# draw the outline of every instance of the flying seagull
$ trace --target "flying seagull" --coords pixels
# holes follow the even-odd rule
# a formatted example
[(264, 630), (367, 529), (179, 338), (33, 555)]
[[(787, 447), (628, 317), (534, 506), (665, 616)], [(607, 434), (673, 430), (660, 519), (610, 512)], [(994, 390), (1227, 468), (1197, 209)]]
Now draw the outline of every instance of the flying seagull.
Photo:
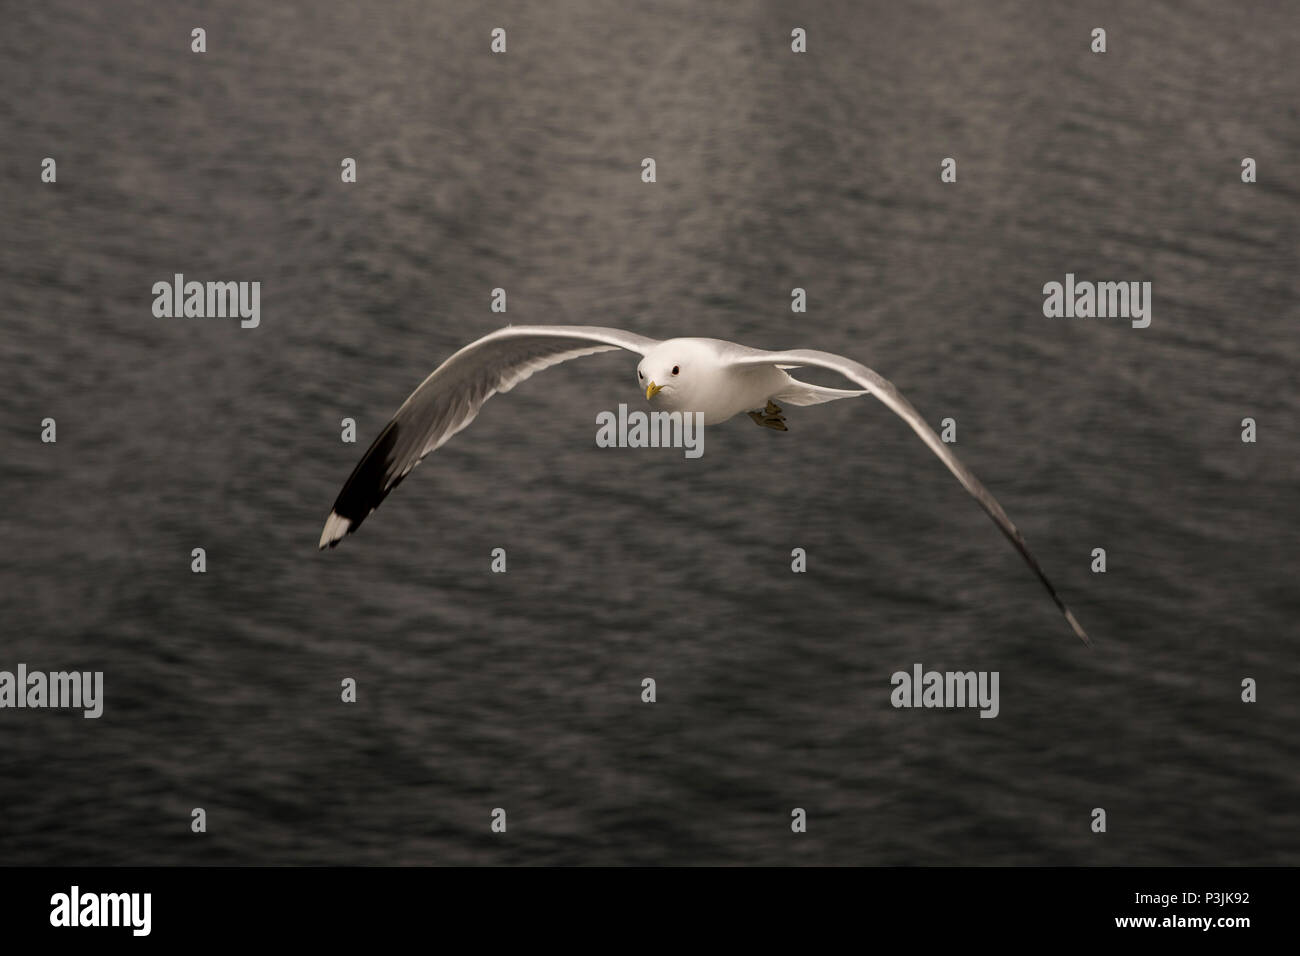
[[(661, 341), (622, 330), (596, 326), (509, 326), (489, 334), (460, 349), (431, 373), (401, 406), (356, 465), (334, 504), (319, 541), (319, 548), (333, 547), (362, 522), (423, 458), (470, 424), (489, 397), (507, 392), (539, 370), (579, 357), (622, 348), (643, 356), (637, 367), (638, 384), (648, 399), (668, 411), (701, 412), (706, 425), (718, 424), (746, 411), (759, 426), (787, 431), (779, 401), (802, 407), (871, 393), (912, 428), (996, 523), (1044, 585), (1076, 635), (1091, 646), (1090, 639), (1054, 589), (1019, 532), (994, 497), (941, 440), (895, 386), (871, 369), (843, 356), (815, 350), (765, 351), (718, 339), (678, 338)], [(801, 382), (788, 374), (788, 368), (818, 367), (834, 371), (860, 386), (861, 390), (836, 389)]]

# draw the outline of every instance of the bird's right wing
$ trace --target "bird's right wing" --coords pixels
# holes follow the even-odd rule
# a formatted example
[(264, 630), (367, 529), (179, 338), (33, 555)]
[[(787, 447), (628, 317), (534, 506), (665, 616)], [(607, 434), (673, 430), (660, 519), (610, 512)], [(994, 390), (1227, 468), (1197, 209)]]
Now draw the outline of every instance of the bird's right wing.
[(892, 383), (871, 369), (844, 356), (815, 350), (799, 350), (768, 352), (741, 346), (725, 357), (728, 363), (735, 366), (775, 365), (779, 368), (814, 366), (835, 371), (864, 388), (907, 423), (954, 475), (1015, 547), (1046, 589), (1076, 635), (1086, 644), (1091, 645), (1091, 640), (1065, 604), (1029, 549), (1023, 537), (995, 498), (932, 429), (921, 415)]
[(344, 485), (325, 524), (318, 547), (333, 547), (347, 534), (355, 530), (421, 459), (470, 424), (489, 397), (509, 390), (538, 371), (570, 359), (620, 348), (643, 354), (659, 341), (620, 329), (580, 326), (507, 326), (468, 344), (443, 363), (408, 397), (368, 449)]

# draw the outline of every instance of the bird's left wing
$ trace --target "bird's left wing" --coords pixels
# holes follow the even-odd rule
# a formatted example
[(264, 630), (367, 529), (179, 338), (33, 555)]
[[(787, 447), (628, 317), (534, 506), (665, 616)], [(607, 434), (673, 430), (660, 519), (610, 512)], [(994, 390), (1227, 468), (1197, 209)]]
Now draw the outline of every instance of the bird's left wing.
[(326, 522), (318, 547), (334, 547), (345, 535), (355, 530), (421, 459), (470, 424), (489, 397), (507, 391), (536, 372), (574, 358), (620, 348), (643, 354), (658, 341), (620, 329), (580, 326), (508, 326), (470, 343), (441, 364), (404, 402), (355, 467), (339, 495)]
[(893, 384), (871, 369), (843, 356), (814, 350), (797, 350), (769, 352), (734, 346), (734, 353), (725, 356), (725, 361), (734, 366), (776, 365), (780, 367), (815, 366), (838, 372), (863, 387), (904, 420), (938, 457), (976, 500), (1015, 547), (1045, 587), (1077, 636), (1091, 647), (1091, 640), (1065, 604), (1029, 549), (1023, 537), (994, 497), (929, 426), (921, 415)]

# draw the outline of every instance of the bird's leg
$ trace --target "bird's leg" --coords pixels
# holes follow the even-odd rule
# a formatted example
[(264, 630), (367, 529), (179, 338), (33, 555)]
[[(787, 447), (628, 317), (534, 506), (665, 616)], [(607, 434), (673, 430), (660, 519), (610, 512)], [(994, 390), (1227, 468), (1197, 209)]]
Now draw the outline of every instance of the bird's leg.
[(747, 413), (757, 425), (782, 431), (788, 431), (781, 408), (768, 399), (764, 411), (752, 411)]

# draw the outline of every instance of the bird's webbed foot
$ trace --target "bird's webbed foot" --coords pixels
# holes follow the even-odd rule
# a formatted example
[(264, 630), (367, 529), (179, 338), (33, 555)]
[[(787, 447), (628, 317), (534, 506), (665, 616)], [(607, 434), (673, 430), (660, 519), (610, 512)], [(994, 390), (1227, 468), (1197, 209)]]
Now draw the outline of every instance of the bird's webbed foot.
[(783, 414), (782, 409), (769, 400), (763, 411), (752, 411), (748, 412), (749, 417), (759, 426), (781, 431), (788, 431)]

